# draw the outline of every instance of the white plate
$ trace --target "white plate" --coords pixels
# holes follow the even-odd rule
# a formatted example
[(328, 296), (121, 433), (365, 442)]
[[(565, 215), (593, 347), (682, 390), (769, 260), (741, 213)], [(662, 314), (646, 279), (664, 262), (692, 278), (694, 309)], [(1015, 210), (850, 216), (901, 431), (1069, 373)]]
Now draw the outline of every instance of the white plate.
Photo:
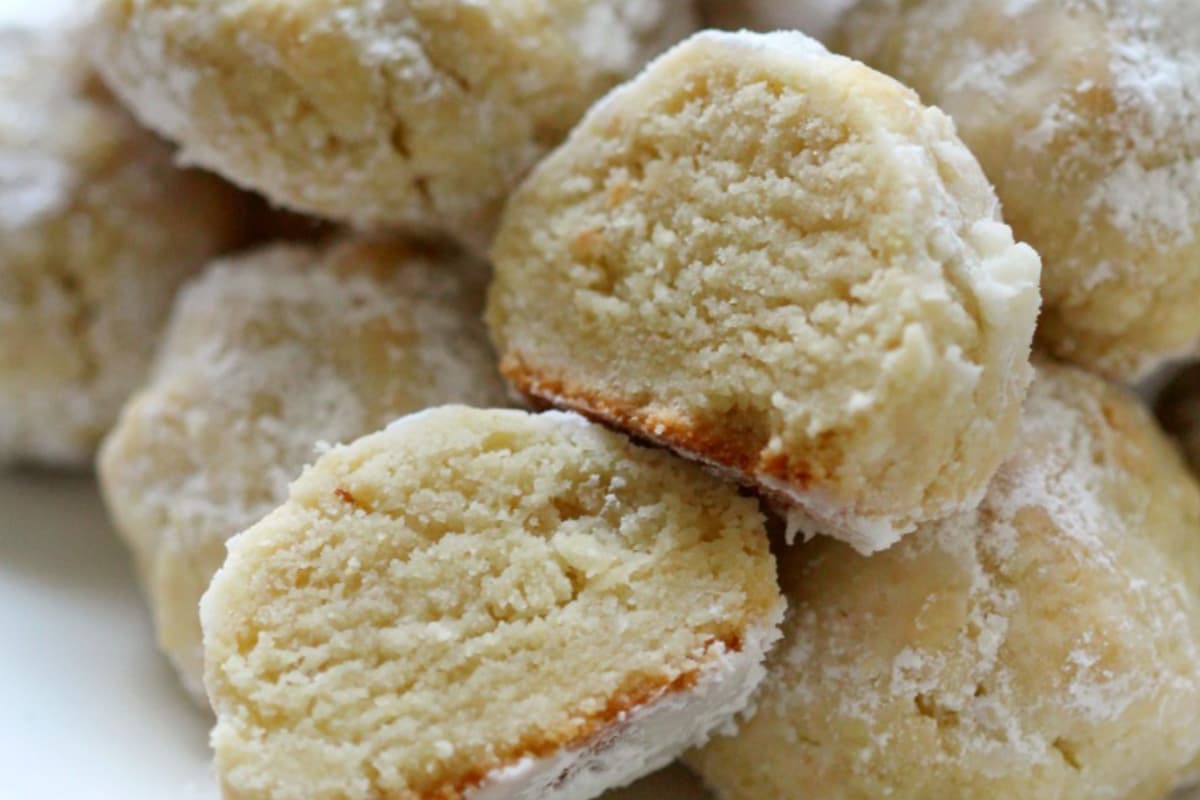
[[(210, 768), (207, 735), (210, 719), (187, 700), (154, 647), (149, 621), (123, 549), (110, 530), (91, 478), (27, 473), (0, 474), (0, 648), (0, 797), (4, 800), (218, 800)], [(706, 795), (686, 770), (676, 767), (605, 798), (609, 800), (702, 800)]]

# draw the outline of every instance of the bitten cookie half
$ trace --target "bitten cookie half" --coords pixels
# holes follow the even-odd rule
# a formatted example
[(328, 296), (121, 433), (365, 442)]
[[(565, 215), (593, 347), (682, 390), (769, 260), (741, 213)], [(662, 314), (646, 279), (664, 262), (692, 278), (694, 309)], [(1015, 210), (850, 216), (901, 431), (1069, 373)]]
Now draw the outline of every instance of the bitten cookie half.
[(690, 743), (702, 741), (744, 707), (762, 675), (763, 654), (776, 637), (783, 606), (758, 505), (698, 467), (570, 414), (442, 407), (404, 418), (386, 430), (325, 454), (292, 485), (287, 502), (229, 544), (229, 557), (202, 601), (207, 689), (219, 719), (212, 737), (220, 781), (229, 800), (366, 800), (370, 798), (590, 798), (666, 764)]
[(1027, 0), (1005, 3), (988, 0), (865, 0), (847, 17), (836, 46), (903, 81), (950, 114), (995, 186), (1013, 231), (1036, 247), (1044, 259), (1045, 308), (1038, 340), (1061, 357), (1125, 381), (1143, 377), (1170, 356), (1200, 352), (1200, 86), (1200, 4), (1190, 0)]
[(585, 412), (729, 472), (793, 506), (797, 523), (844, 539), (865, 553), (886, 548), (919, 522), (971, 508), (1008, 451), (1030, 375), (1029, 352), (1039, 305), (1037, 254), (1014, 242), (978, 164), (956, 137), (950, 120), (892, 79), (830, 52), (801, 33), (700, 33), (678, 46), (596, 106), (563, 146), (540, 164), (510, 202), (493, 253), (496, 270), (487, 316), (509, 382), (531, 398)]
[(528, 169), (563, 138), (594, 100), (697, 26), (691, 0), (397, 0), (387, 3), (364, 0), (254, 0), (217, 4), (206, 0), (101, 0), (101, 18), (94, 35), (96, 62), (110, 84), (144, 122), (180, 144), (184, 158), (262, 192), (280, 205), (364, 227), (397, 226), (452, 234), (482, 250), (486, 248), (504, 200)]
[(733, 738), (718, 738), (687, 760), (725, 800), (806, 799), (813, 785), (829, 800), (867, 797), (1060, 800), (1161, 798), (1200, 764), (1200, 503), (1200, 489), (1146, 411), (1126, 393), (1073, 368), (1043, 365), (1031, 389), (1016, 450), (999, 472), (979, 510), (922, 528), (890, 551), (865, 559), (835, 542), (816, 542), (783, 553), (779, 572), (791, 606), (784, 641), (772, 655), (756, 713)]
[(503, 403), (506, 395), (480, 318), (487, 267), (450, 251), (424, 250), (393, 240), (349, 239), (321, 247), (276, 245), (218, 262), (184, 290), (174, 311), (152, 381), (127, 406), (98, 458), (101, 487), (117, 529), (136, 555), (152, 607), (159, 643), (196, 699), (203, 701), (199, 599), (224, 558), (226, 540), (253, 524), (285, 499), (287, 486), (312, 459), (319, 442), (349, 442), (406, 413), (446, 402)]
[(106, 92), (80, 54), (84, 39), (73, 16), (63, 13), (46, 20), (26, 21), (21, 14), (0, 21), (0, 463), (13, 461), (75, 467), (88, 466), (97, 445), (116, 418), (122, 404), (145, 377), (177, 288), (212, 258), (241, 240), (246, 207), (240, 193), (212, 177), (174, 167), (170, 148), (139, 127)]

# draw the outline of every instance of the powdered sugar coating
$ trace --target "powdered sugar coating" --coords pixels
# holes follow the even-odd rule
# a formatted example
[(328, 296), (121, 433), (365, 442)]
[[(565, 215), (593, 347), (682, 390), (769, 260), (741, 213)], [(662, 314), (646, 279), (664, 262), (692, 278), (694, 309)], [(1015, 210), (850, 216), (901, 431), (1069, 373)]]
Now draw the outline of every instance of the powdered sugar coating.
[(1195, 352), (1200, 343), (1200, 320), (1193, 300), (1200, 292), (1200, 5), (1188, 0), (1026, 0), (997, 3), (990, 0), (867, 0), (849, 15), (838, 42), (847, 52), (899, 77), (949, 112), (995, 184), (1013, 230), (1039, 249), (1045, 262), (1042, 340), (1059, 355), (1125, 380), (1142, 377), (1169, 356)]
[(700, 746), (719, 731), (733, 732), (736, 715), (751, 711), (751, 697), (766, 675), (762, 662), (778, 638), (783, 609), (781, 604), (770, 618), (745, 632), (741, 649), (718, 656), (701, 670), (695, 685), (687, 690), (666, 692), (643, 705), (624, 713), (608, 728), (582, 744), (541, 758), (526, 758), (515, 764), (488, 774), (479, 786), (467, 792), (464, 800), (588, 800), (666, 766), (688, 748)]
[(1179, 372), (1165, 388), (1158, 400), (1158, 413), (1166, 429), (1174, 435), (1188, 461), (1196, 473), (1200, 475), (1200, 365), (1191, 365)]
[(175, 169), (170, 149), (136, 126), (100, 86), (81, 57), (78, 20), (50, 1), (42, 14), (12, 8), (0, 15), (0, 462), (12, 460), (79, 466), (87, 463), (99, 439), (115, 419), (122, 402), (144, 376), (176, 288), (205, 261), (239, 239), (241, 200), (233, 190), (210, 177)]
[(202, 601), (207, 690), (219, 718), (212, 737), (219, 780), (227, 798), (300, 797), (322, 800), (591, 797), (661, 764), (691, 742), (701, 741), (747, 704), (783, 612), (773, 560), (757, 503), (694, 465), (577, 417), (445, 406), (326, 453), (291, 485), (287, 501), (229, 543), (229, 555)]
[(276, 506), (319, 442), (345, 442), (381, 427), (401, 413), (445, 402), (503, 403), (504, 393), (479, 317), (485, 268), (451, 253), (422, 252), (394, 242), (351, 240), (318, 249), (280, 244), (216, 264), (182, 293), (150, 385), (131, 401), (100, 455), (100, 474), (105, 496), (119, 530), (137, 555), (152, 600), (159, 640), (193, 694), (202, 699), (200, 632), (195, 605), (224, 557), (225, 541)]
[(1084, 373), (1043, 363), (1026, 404), (1018, 448), (998, 474), (978, 511), (924, 527), (888, 552), (864, 560), (843, 547), (818, 541), (787, 553), (781, 560), (781, 578), (792, 606), (783, 644), (772, 659), (757, 714), (733, 739), (716, 740), (691, 761), (726, 800), (802, 797), (804, 785), (822, 785), (825, 797), (924, 797), (1121, 798), (1165, 796), (1200, 753), (1200, 569), (1200, 489), (1146, 413), (1133, 399)]
[(45, 29), (74, 24), (93, 11), (94, 0), (7, 0), (0, 7), (0, 26), (4, 27), (41, 28)]
[(505, 196), (535, 162), (567, 132), (595, 98), (640, 67), (648, 58), (695, 27), (695, 19), (687, 0), (509, 0), (505, 2), (344, 0), (279, 4), (262, 0), (219, 6), (182, 0), (103, 0), (95, 57), (108, 80), (146, 123), (181, 144), (185, 158), (263, 192), (282, 205), (361, 226), (406, 226), (412, 230), (450, 233), (484, 250)]

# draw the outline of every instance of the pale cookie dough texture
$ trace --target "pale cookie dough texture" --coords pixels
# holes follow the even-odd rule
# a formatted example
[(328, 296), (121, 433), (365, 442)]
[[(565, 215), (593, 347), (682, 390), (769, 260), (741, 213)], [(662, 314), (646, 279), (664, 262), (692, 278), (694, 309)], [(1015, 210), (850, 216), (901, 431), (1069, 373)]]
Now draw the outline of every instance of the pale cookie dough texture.
[(144, 377), (177, 287), (204, 263), (239, 239), (243, 204), (237, 192), (211, 177), (173, 167), (171, 149), (143, 130), (112, 100), (80, 57), (81, 39), (74, 26), (59, 19), (34, 23), (9, 14), (0, 19), (0, 462), (34, 462), (62, 466), (87, 466), (99, 440), (115, 420), (122, 403)]
[(1186, 458), (1196, 472), (1200, 475), (1200, 365), (1192, 365), (1178, 374), (1166, 388), (1158, 400), (1158, 413), (1166, 429), (1175, 436)]
[(747, 29), (765, 32), (777, 30), (800, 30), (813, 37), (823, 41), (833, 34), (840, 18), (855, 0), (700, 0), (701, 17), (706, 26), (733, 30)]
[(203, 700), (199, 599), (224, 558), (226, 540), (257, 521), (286, 497), (286, 487), (314, 457), (317, 444), (349, 441), (377, 429), (402, 414), (445, 402), (504, 403), (504, 389), (480, 318), (485, 271), (480, 265), (446, 253), (422, 253), (392, 241), (343, 241), (322, 248), (276, 245), (216, 264), (180, 295), (151, 383), (130, 402), (102, 450), (99, 465), (102, 489), (117, 528), (136, 556), (152, 608), (159, 643), (196, 699)]
[(219, 4), (206, 0), (101, 0), (102, 17), (97, 27), (95, 57), (107, 80), (146, 123), (181, 144), (184, 159), (206, 166), (291, 208), (363, 226), (402, 226), (419, 231), (447, 232), (485, 249), (505, 198), (528, 169), (563, 138), (594, 100), (698, 25), (689, 0), (394, 0), (253, 0)]
[(1126, 381), (1142, 377), (1166, 357), (1200, 349), (1200, 73), (1200, 4), (1192, 0), (915, 0), (868, 0), (847, 18), (838, 47), (901, 79), (948, 113), (994, 183), (1013, 231), (1038, 249), (1044, 260), (1045, 309), (1038, 338), (1060, 356)]
[(1170, 443), (1135, 399), (1080, 370), (1048, 365), (1040, 368), (1027, 402), (1016, 451), (1000, 470), (979, 510), (922, 528), (891, 551), (866, 560), (840, 544), (821, 540), (786, 552), (779, 566), (791, 611), (753, 716), (734, 738), (720, 738), (687, 759), (724, 800), (807, 798), (814, 785), (829, 800), (870, 797), (1059, 800), (1164, 798), (1200, 751), (1200, 491)]
[(474, 409), (451, 405), (402, 418), (388, 429), (326, 453), (293, 484), (286, 503), (230, 543), (228, 559), (202, 601), (207, 690), (219, 718), (211, 739), (226, 800), (344, 800), (450, 798), (481, 800), (585, 800), (660, 767), (734, 718), (762, 677), (765, 651), (777, 637), (783, 607), (762, 517), (754, 500), (669, 452), (644, 447), (574, 414)]
[(919, 522), (974, 506), (1008, 449), (1031, 372), (1027, 359), (1039, 304), (1037, 254), (1013, 240), (985, 177), (943, 113), (922, 106), (912, 91), (862, 65), (830, 53), (803, 33), (703, 33), (678, 46), (595, 107), (562, 147), (540, 164), (510, 202), (493, 253), (497, 274), (489, 297), (489, 321), (507, 379), (531, 398), (585, 412), (728, 471), (794, 507), (793, 522), (843, 538), (865, 552), (885, 548)]

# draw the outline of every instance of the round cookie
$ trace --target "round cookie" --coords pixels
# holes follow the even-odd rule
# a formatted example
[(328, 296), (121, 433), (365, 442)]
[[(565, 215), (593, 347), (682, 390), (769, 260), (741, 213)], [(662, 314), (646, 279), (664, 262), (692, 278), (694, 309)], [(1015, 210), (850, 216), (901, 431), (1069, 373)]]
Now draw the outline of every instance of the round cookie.
[(1164, 390), (1158, 400), (1157, 408), (1159, 416), (1167, 430), (1175, 436), (1186, 458), (1196, 472), (1200, 475), (1200, 365), (1191, 365), (1177, 374)]
[(207, 691), (219, 718), (212, 736), (218, 774), (227, 800), (366, 800), (370, 798), (587, 799), (666, 764), (690, 744), (701, 742), (743, 708), (762, 675), (764, 652), (777, 636), (783, 605), (758, 505), (698, 467), (570, 414), (474, 409), (451, 405), (403, 418), (386, 430), (325, 454), (292, 485), (287, 502), (229, 544), (229, 556), (202, 601)]
[(181, 294), (151, 382), (128, 405), (98, 458), (101, 487), (117, 529), (136, 555), (151, 604), (159, 643), (194, 696), (203, 702), (201, 637), (197, 605), (224, 556), (226, 540), (258, 520), (285, 499), (287, 486), (312, 459), (317, 443), (349, 441), (381, 427), (399, 415), (446, 402), (503, 403), (505, 394), (480, 317), (486, 269), (449, 252), (422, 252), (396, 241), (346, 240), (322, 248), (288, 245), (269, 246), (216, 264)]
[(904, 81), (949, 113), (994, 184), (1014, 232), (1037, 248), (1044, 259), (1045, 309), (1038, 338), (1058, 355), (1122, 380), (1142, 378), (1164, 359), (1200, 349), (1200, 149), (1200, 4), (1187, 0), (1030, 0), (1008, 4), (985, 0), (866, 0), (846, 19), (839, 47)]
[(243, 205), (239, 193), (211, 177), (173, 167), (171, 149), (141, 129), (114, 103), (80, 57), (81, 35), (70, 19), (61, 14), (31, 22), (10, 11), (0, 18), (0, 462), (34, 462), (63, 466), (86, 466), (102, 436), (115, 420), (122, 403), (143, 378), (177, 287), (205, 262), (240, 239)]
[(793, 522), (843, 538), (864, 552), (883, 549), (920, 521), (972, 507), (1008, 449), (1030, 374), (1028, 353), (1039, 303), (1037, 254), (1012, 240), (987, 181), (946, 117), (890, 78), (834, 54), (800, 33), (720, 33), (709, 30), (679, 45), (594, 108), (562, 147), (540, 164), (509, 203), (493, 252), (496, 270), (487, 316), (509, 382), (531, 398), (579, 410), (723, 469), (794, 506)]
[(687, 759), (725, 800), (808, 797), (807, 787), (820, 786), (822, 798), (1014, 798), (1068, 800), (1163, 798), (1200, 754), (1200, 492), (1166, 438), (1134, 398), (1079, 370), (1041, 365), (1027, 401), (1017, 448), (995, 478), (979, 510), (923, 527), (892, 550), (866, 560), (838, 543), (820, 541), (787, 551), (780, 560), (781, 581), (792, 607), (753, 716), (734, 738), (719, 738)]
[(531, 166), (563, 138), (596, 97), (637, 70), (648, 58), (696, 28), (690, 0), (402, 0), (386, 3), (363, 0), (254, 0), (216, 5), (198, 0), (102, 0), (95, 57), (107, 80), (144, 122), (180, 144), (185, 159), (206, 166), (289, 207), (361, 226), (405, 226), (411, 230), (447, 232), (483, 250), (487, 244), (506, 196)]
[(824, 42), (833, 33), (841, 15), (853, 4), (854, 0), (701, 0), (700, 5), (702, 21), (707, 26), (732, 30), (747, 29), (766, 32), (777, 30), (800, 30)]

